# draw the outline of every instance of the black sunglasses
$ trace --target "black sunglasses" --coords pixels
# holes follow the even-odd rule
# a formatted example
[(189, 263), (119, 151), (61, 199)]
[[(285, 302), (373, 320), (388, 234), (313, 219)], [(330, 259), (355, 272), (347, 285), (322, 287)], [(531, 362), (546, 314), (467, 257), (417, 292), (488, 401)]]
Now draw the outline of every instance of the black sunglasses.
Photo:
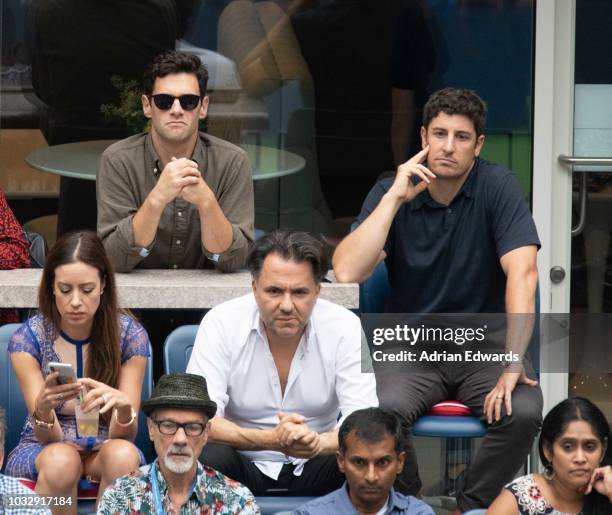
[(159, 431), (164, 435), (170, 436), (176, 434), (179, 428), (183, 428), (184, 432), (188, 436), (196, 437), (202, 435), (202, 434), (206, 428), (206, 424), (196, 422), (180, 423), (169, 420), (156, 420), (152, 419), (157, 426)]
[(151, 96), (156, 106), (161, 110), (169, 110), (173, 105), (175, 100), (178, 99), (183, 110), (190, 111), (194, 110), (199, 105), (201, 97), (199, 95), (189, 94), (182, 95), (178, 97), (167, 94), (156, 94)]

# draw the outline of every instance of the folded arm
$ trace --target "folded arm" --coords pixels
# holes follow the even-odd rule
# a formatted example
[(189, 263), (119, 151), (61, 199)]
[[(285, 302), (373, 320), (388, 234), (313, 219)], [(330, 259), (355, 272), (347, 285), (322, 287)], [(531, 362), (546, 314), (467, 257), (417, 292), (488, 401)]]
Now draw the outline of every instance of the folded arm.
[(211, 421), (211, 425), (209, 433), (209, 441), (228, 445), (237, 449), (253, 451), (266, 450), (271, 450), (283, 452), (274, 430), (266, 430), (250, 428), (244, 428), (220, 416), (215, 416)]

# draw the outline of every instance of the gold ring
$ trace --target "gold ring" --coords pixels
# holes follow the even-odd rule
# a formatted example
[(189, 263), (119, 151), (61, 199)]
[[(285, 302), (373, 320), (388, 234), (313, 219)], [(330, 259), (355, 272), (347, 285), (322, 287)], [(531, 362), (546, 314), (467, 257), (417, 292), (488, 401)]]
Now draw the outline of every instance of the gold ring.
[(105, 394), (102, 394), (101, 397), (103, 401), (104, 404), (108, 403), (107, 402)]
[(503, 399), (503, 395), (497, 395), (496, 398), (499, 399)]

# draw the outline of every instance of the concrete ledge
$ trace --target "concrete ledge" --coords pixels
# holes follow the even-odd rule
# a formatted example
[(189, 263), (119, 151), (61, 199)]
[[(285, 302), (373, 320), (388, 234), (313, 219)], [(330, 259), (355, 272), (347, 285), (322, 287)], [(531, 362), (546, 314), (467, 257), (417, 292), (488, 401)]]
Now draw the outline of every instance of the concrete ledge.
[[(127, 308), (150, 309), (206, 309), (251, 291), (251, 278), (248, 272), (225, 274), (208, 270), (137, 270), (129, 274), (116, 274), (120, 306)], [(0, 271), (0, 307), (25, 308), (37, 307), (37, 295), (42, 269), (23, 269), (21, 270)], [(359, 302), (358, 284), (341, 284), (332, 282), (322, 284), (321, 297), (350, 309), (357, 309)]]

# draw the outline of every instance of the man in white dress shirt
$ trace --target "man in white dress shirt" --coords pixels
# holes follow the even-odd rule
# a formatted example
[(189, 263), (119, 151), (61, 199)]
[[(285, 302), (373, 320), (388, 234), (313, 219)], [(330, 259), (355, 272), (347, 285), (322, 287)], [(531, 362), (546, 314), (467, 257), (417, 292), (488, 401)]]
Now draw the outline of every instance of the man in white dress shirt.
[(217, 403), (217, 412), (211, 423), (209, 442), (200, 458), (204, 463), (243, 483), (255, 494), (322, 495), (339, 487), (345, 479), (337, 466), (335, 454), (338, 449), (338, 428), (342, 421), (355, 410), (378, 405), (374, 374), (362, 371), (362, 331), (358, 317), (345, 308), (318, 298), (322, 281), (327, 271), (327, 261), (322, 244), (308, 233), (279, 230), (265, 235), (254, 244), (247, 263), (252, 275), (253, 293), (221, 304), (209, 311), (201, 323), (187, 370), (206, 377), (211, 398)]

